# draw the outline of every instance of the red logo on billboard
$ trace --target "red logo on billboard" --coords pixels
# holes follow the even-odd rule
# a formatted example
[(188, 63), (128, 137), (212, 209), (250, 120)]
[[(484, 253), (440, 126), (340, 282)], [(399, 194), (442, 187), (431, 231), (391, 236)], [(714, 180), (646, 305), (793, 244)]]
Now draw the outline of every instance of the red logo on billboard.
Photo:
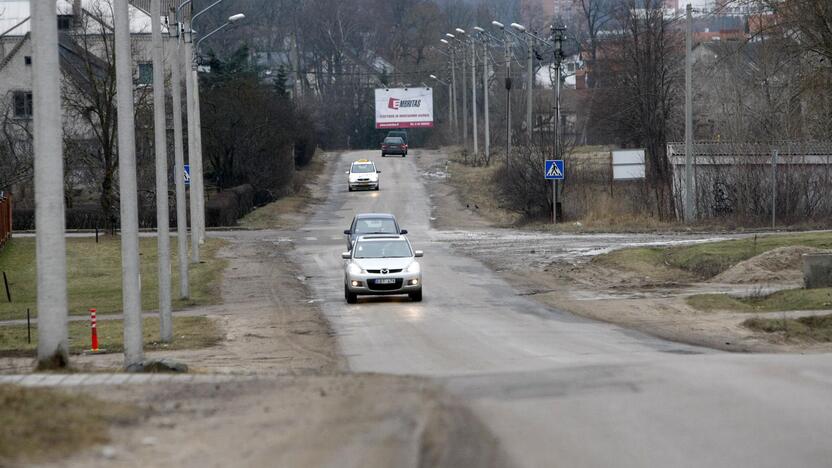
[(388, 103), (388, 108), (391, 109), (399, 109), (400, 105), (400, 100), (392, 97), (390, 97)]

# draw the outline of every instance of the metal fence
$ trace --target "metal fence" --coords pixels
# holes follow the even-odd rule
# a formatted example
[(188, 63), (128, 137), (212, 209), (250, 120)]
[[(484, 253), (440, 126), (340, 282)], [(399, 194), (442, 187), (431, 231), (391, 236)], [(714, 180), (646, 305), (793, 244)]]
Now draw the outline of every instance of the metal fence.
[[(734, 218), (737, 222), (761, 224), (788, 224), (827, 221), (832, 217), (832, 142), (784, 141), (769, 143), (731, 142), (696, 142), (692, 148), (695, 212), (698, 219), (719, 218)], [(678, 213), (682, 214), (682, 201), (684, 193), (685, 153), (683, 143), (670, 143), (668, 147), (668, 158), (673, 170), (674, 199)]]
[(12, 230), (12, 200), (10, 195), (7, 195), (0, 192), (0, 249), (11, 238)]

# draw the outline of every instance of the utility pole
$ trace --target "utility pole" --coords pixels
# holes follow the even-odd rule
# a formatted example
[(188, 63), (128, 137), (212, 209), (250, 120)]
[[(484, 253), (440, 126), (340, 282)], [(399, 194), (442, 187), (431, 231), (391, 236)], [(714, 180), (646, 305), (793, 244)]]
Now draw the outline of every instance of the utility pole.
[(66, 367), (68, 363), (67, 293), (63, 172), (63, 156), (62, 125), (56, 0), (38, 0), (31, 3), (33, 58), (33, 101), (35, 190), (37, 293), (38, 321), (38, 368)]
[[(554, 129), (555, 139), (553, 147), (554, 159), (562, 159), (561, 128), (561, 104), (560, 100), (561, 82), (561, 67), (564, 56), (563, 49), (563, 42), (565, 38), (565, 26), (556, 27), (553, 23), (551, 28), (553, 47), (553, 55), (555, 71), (555, 83), (554, 88), (555, 96)], [(557, 208), (559, 187), (558, 180), (553, 180), (552, 190), (553, 214), (552, 218), (553, 224), (557, 224)]]
[(510, 44), (506, 36), (505, 45), (505, 52), (506, 74), (505, 78), (506, 98), (506, 167), (510, 167), (510, 157), (512, 145), (511, 124), (511, 89), (512, 85), (511, 76), (511, 55)]
[(165, 100), (165, 74), (164, 55), (161, 28), (161, 7), (160, 0), (151, 0), (152, 57), (153, 67), (153, 82), (155, 157), (157, 235), (158, 281), (160, 324), (160, 342), (169, 343), (172, 338), (170, 245), (167, 152), (167, 134)]
[(192, 65), (193, 92), (194, 100), (193, 107), (194, 111), (195, 143), (196, 155), (195, 160), (198, 161), (198, 169), (196, 181), (196, 188), (198, 192), (197, 199), (198, 204), (197, 215), (197, 222), (193, 223), (197, 228), (199, 244), (204, 244), (206, 232), (205, 207), (205, 194), (203, 156), (202, 152), (200, 100), (199, 81), (196, 57), (195, 55)]
[(488, 42), (484, 37), (483, 42), (483, 75), (484, 123), (484, 148), (486, 161), (490, 161), (490, 142), (489, 101), (489, 85), (488, 87), (489, 72), (488, 61), (489, 63)]
[(468, 140), (468, 105), (467, 94), (466, 63), (467, 61), (465, 57), (464, 45), (461, 49), (462, 53), (462, 101), (463, 109), (462, 107), (463, 119), (463, 144), (467, 146)]
[(188, 120), (188, 158), (191, 176), (190, 193), (191, 239), (191, 263), (198, 264), (200, 260), (199, 216), (199, 191), (197, 185), (197, 175), (202, 168), (197, 154), (196, 141), (196, 134), (194, 102), (194, 84), (191, 73), (191, 60), (193, 56), (192, 47), (193, 33), (189, 21), (184, 21), (184, 34), (188, 34), (191, 38), (185, 37), (184, 58), (179, 65), (182, 69), (186, 87), (186, 101)]
[(692, 152), (693, 130), (692, 90), (692, 7), (689, 2), (686, 7), (686, 44), (685, 67), (685, 79), (686, 83), (685, 96), (685, 180), (684, 201), (683, 206), (685, 223), (692, 223), (694, 220), (694, 186)]
[(472, 36), (469, 38), (471, 51), (471, 72), (472, 94), (472, 114), (473, 136), (473, 151), (475, 156), (478, 155), (478, 137), (477, 114), (477, 104), (476, 89), (477, 85), (476, 80), (476, 52), (475, 43)]
[(141, 308), (141, 290), (139, 270), (139, 251), (135, 135), (131, 46), (128, 0), (119, 0), (114, 2), (114, 15), (118, 121), (118, 135), (122, 266), (123, 318), (125, 366), (128, 371), (141, 370), (143, 358), (143, 342)]
[(180, 282), (180, 298), (185, 299), (189, 298), (188, 244), (187, 233), (187, 209), (186, 192), (184, 180), (184, 156), (182, 118), (181, 99), (182, 71), (181, 67), (182, 53), (181, 42), (182, 30), (180, 22), (182, 18), (177, 18), (176, 48), (174, 52), (174, 59), (171, 65), (172, 77), (172, 94), (174, 137), (175, 165), (174, 172), (176, 195), (177, 229), (177, 236)]
[[(453, 111), (453, 129), (456, 137), (458, 137), (459, 129), (459, 125), (457, 107), (457, 89), (455, 68), (456, 57), (455, 50), (451, 45), (450, 49), (451, 55), (451, 75), (452, 99), (451, 99)], [(442, 39), (443, 43), (450, 45), (446, 39)]]
[(533, 113), (533, 93), (534, 83), (533, 60), (533, 38), (530, 34), (526, 34), (527, 42), (527, 73), (528, 77), (527, 88), (527, 113), (526, 117), (527, 123), (527, 132), (528, 144), (531, 145), (533, 141), (533, 129), (532, 125)]

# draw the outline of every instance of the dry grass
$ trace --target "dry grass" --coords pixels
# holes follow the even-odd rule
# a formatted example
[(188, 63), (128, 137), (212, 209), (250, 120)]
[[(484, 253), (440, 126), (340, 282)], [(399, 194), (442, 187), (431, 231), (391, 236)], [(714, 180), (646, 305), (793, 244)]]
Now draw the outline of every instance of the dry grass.
[[(159, 338), (159, 318), (147, 318), (143, 320), (143, 333), (144, 349), (148, 351), (194, 349), (210, 347), (218, 343), (224, 336), (215, 322), (205, 317), (195, 316), (174, 317), (173, 322), (174, 337), (172, 343), (160, 343)], [(28, 344), (27, 329), (26, 325), (0, 326), (0, 357), (34, 357), (37, 349), (37, 325), (32, 325), (32, 342)], [(99, 320), (97, 325), (100, 353), (123, 353), (123, 322), (119, 320)], [(89, 351), (91, 343), (90, 324), (86, 321), (74, 321), (69, 323), (69, 341), (70, 353), (78, 354)]]
[(325, 171), (328, 161), (326, 153), (318, 152), (307, 166), (296, 172), (293, 181), (293, 194), (281, 198), (264, 206), (258, 208), (239, 220), (239, 226), (250, 229), (286, 229), (297, 228), (302, 222), (302, 214), (308, 209), (309, 205), (316, 202), (310, 187), (318, 183)]
[(799, 289), (783, 290), (768, 295), (743, 298), (737, 298), (722, 294), (711, 294), (695, 295), (686, 299), (687, 303), (696, 309), (708, 311), (717, 310), (748, 312), (790, 311), (807, 310), (821, 310), (832, 309), (832, 288), (808, 289)]
[(456, 191), (461, 204), (481, 216), (496, 226), (508, 226), (513, 225), (520, 221), (521, 215), (506, 209), (499, 203), (499, 199), (495, 196), (496, 188), (493, 182), (495, 173), (500, 170), (500, 163), (494, 163), (487, 167), (473, 167), (461, 163), (463, 157), (459, 151), (451, 153), (449, 169), (449, 181)]
[(825, 343), (832, 342), (832, 315), (821, 315), (817, 316), (810, 316), (793, 319), (784, 318), (782, 319), (773, 319), (755, 318), (749, 319), (743, 322), (744, 326), (752, 330), (774, 335), (791, 342), (812, 343), (820, 342)]
[(595, 257), (594, 261), (624, 270), (632, 270), (643, 267), (642, 263), (661, 269), (671, 268), (699, 279), (710, 279), (740, 262), (775, 248), (798, 245), (826, 249), (832, 248), (832, 232), (814, 232), (810, 233), (757, 236), (749, 238), (671, 247), (645, 247), (619, 250)]
[[(94, 238), (67, 238), (67, 265), (69, 312), (74, 315), (86, 315), (89, 308), (96, 308), (99, 314), (119, 313), (122, 309), (121, 243), (119, 237), (103, 236), (98, 244)], [(13, 303), (6, 302), (5, 292), (0, 285), (0, 320), (25, 319), (27, 307), (31, 312), (33, 317), (37, 315), (36, 288), (35, 238), (15, 238), (0, 251), (0, 271), (5, 271), (9, 276)], [(219, 284), (227, 261), (217, 258), (217, 252), (226, 242), (218, 239), (208, 239), (201, 249), (202, 263), (190, 267), (191, 298), (187, 300), (174, 299), (174, 308), (179, 309), (191, 306), (215, 304), (221, 301)], [(158, 310), (157, 243), (156, 238), (140, 238), (140, 253), (142, 288), (142, 306), (144, 310)], [(177, 248), (176, 242), (171, 242), (171, 261), (172, 283), (174, 287), (174, 297), (178, 297), (176, 291), (178, 283)]]
[(107, 442), (109, 426), (113, 424), (127, 424), (137, 419), (140, 413), (137, 408), (124, 404), (100, 401), (85, 395), (72, 395), (48, 389), (28, 388), (9, 385), (0, 385), (0, 459), (0, 466), (14, 466), (61, 459), (90, 446)]

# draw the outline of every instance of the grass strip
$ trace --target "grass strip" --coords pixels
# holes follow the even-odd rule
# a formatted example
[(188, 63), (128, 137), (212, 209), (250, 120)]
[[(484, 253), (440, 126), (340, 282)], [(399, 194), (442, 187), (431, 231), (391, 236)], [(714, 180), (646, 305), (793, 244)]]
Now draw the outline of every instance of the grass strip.
[(740, 298), (733, 297), (726, 294), (706, 294), (690, 296), (685, 300), (689, 305), (699, 310), (708, 311), (721, 310), (743, 312), (766, 312), (785, 311), (818, 310), (832, 309), (832, 288), (805, 289), (800, 288), (780, 291), (767, 295), (755, 296)]
[[(195, 316), (174, 317), (173, 322), (174, 337), (172, 343), (160, 343), (159, 338), (159, 318), (147, 318), (143, 320), (144, 349), (148, 351), (165, 350), (194, 349), (213, 346), (222, 339), (221, 331), (213, 321), (205, 317)], [(33, 324), (32, 333), (32, 343), (27, 343), (27, 330), (25, 325), (0, 326), (0, 357), (35, 357), (37, 345), (37, 328)], [(123, 353), (123, 322), (119, 320), (99, 320), (97, 326), (100, 351), (108, 353)], [(86, 321), (69, 323), (69, 339), (70, 353), (78, 354), (90, 350), (90, 324)]]
[[(121, 245), (119, 237), (102, 236), (98, 244), (94, 238), (67, 238), (67, 269), (69, 312), (73, 315), (86, 315), (89, 308), (96, 308), (99, 315), (118, 313), (122, 310), (122, 298)], [(36, 263), (34, 238), (15, 238), (0, 251), (0, 271), (7, 272), (12, 296), (12, 303), (7, 302), (4, 290), (0, 291), (0, 320), (25, 319), (27, 307), (34, 318), (37, 314), (36, 295)], [(172, 241), (171, 268), (175, 310), (190, 306), (220, 303), (221, 297), (219, 285), (227, 261), (217, 258), (217, 252), (226, 242), (218, 239), (208, 239), (201, 249), (202, 263), (190, 266), (190, 300), (178, 299), (178, 288), (177, 243)], [(158, 310), (157, 249), (157, 240), (153, 238), (140, 238), (140, 256), (142, 291), (142, 306), (144, 310)]]
[(665, 270), (669, 268), (689, 274), (699, 279), (709, 279), (730, 268), (740, 262), (776, 248), (790, 246), (804, 246), (825, 249), (832, 249), (832, 232), (814, 232), (810, 233), (758, 236), (742, 239), (667, 247), (642, 247), (618, 250), (597, 257), (592, 261), (629, 271), (648, 271), (657, 268)]
[(101, 401), (85, 395), (73, 395), (49, 389), (28, 388), (11, 385), (0, 385), (0, 466), (13, 466), (58, 459), (72, 454), (90, 446), (107, 442), (109, 426), (113, 424), (127, 424), (135, 420), (139, 414), (138, 408), (123, 404)]
[(780, 319), (752, 318), (743, 322), (743, 325), (752, 330), (772, 334), (776, 334), (780, 335), (787, 340), (803, 342), (832, 342), (832, 314), (827, 315), (811, 316), (792, 319), (788, 318)]

